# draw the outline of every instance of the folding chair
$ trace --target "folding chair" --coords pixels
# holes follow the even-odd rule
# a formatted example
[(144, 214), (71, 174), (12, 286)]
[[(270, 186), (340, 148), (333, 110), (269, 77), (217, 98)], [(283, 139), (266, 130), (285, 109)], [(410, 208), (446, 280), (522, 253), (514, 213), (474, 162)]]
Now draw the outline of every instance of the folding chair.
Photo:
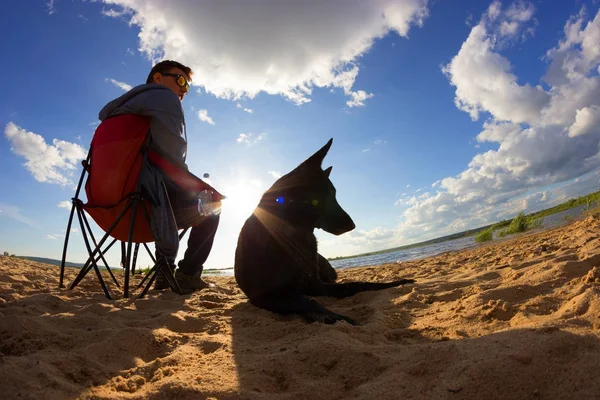
[[(120, 287), (119, 283), (108, 264), (104, 256), (117, 240), (121, 241), (121, 263), (124, 270), (123, 297), (129, 297), (129, 276), (134, 274), (139, 245), (143, 244), (154, 264), (136, 288), (139, 289), (148, 281), (139, 297), (143, 297), (159, 274), (163, 275), (171, 288), (180, 294), (180, 289), (172, 271), (165, 260), (156, 260), (148, 247), (147, 243), (155, 241), (150, 225), (151, 202), (142, 191), (140, 176), (141, 168), (144, 162), (151, 162), (179, 187), (188, 192), (198, 193), (207, 190), (213, 192), (213, 201), (220, 201), (225, 197), (204, 181), (173, 163), (148, 146), (150, 129), (150, 118), (132, 114), (125, 114), (106, 119), (96, 129), (86, 160), (82, 161), (83, 169), (72, 203), (71, 213), (68, 221), (60, 272), (59, 286), (63, 288), (66, 257), (73, 218), (76, 212), (80, 228), (89, 257), (69, 287), (72, 290), (93, 269), (106, 297), (113, 299), (98, 266), (100, 259), (116, 285)], [(86, 212), (105, 233), (99, 242), (95, 238), (87, 218)], [(83, 202), (79, 197), (83, 181), (87, 174), (85, 188), (87, 203)], [(186, 229), (179, 234), (179, 240), (185, 235)], [(109, 237), (113, 238), (108, 245), (103, 248)], [(132, 246), (135, 242), (135, 248), (132, 256)]]

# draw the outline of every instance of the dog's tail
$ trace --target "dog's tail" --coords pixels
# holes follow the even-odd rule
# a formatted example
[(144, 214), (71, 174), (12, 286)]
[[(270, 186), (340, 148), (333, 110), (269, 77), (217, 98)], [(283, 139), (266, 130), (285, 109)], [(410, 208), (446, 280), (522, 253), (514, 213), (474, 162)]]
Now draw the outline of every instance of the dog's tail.
[(323, 296), (339, 298), (350, 297), (357, 293), (365, 291), (374, 291), (381, 290), (415, 282), (413, 279), (403, 279), (385, 283), (373, 282), (357, 282), (335, 283), (328, 283), (316, 282), (305, 289), (305, 294), (311, 296)]

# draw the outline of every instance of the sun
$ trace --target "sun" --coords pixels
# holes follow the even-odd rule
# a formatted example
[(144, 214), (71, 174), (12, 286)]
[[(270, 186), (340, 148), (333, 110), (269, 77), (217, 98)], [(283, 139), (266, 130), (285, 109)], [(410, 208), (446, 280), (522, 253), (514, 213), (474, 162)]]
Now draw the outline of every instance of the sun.
[(223, 214), (227, 214), (239, 218), (246, 218), (250, 216), (259, 202), (263, 192), (260, 188), (258, 182), (254, 181), (242, 181), (241, 180), (228, 183), (224, 183), (219, 191), (227, 197), (222, 203), (222, 210)]

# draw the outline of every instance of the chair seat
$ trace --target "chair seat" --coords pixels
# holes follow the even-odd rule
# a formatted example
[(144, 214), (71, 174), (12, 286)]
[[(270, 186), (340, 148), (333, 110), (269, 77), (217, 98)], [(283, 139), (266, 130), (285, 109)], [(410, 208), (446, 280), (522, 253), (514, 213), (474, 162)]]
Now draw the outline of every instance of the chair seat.
[[(67, 227), (60, 273), (59, 286), (63, 287), (64, 272), (69, 235), (74, 215), (79, 220), (82, 235), (90, 256), (71, 285), (71, 290), (91, 271), (93, 270), (107, 298), (112, 298), (98, 266), (99, 261), (103, 262), (115, 284), (119, 286), (118, 281), (108, 266), (103, 254), (118, 240), (126, 244), (124, 263), (125, 271), (123, 293), (126, 298), (129, 294), (129, 274), (134, 271), (138, 246), (143, 243), (155, 265), (142, 281), (139, 286), (149, 279), (140, 296), (145, 294), (158, 274), (168, 280), (173, 289), (179, 293), (180, 289), (167, 264), (156, 261), (145, 243), (156, 241), (150, 225), (151, 202), (140, 194), (141, 187), (140, 172), (146, 160), (152, 163), (179, 187), (188, 192), (197, 193), (206, 190), (213, 192), (213, 201), (219, 201), (225, 197), (199, 178), (149, 147), (150, 119), (139, 115), (128, 114), (107, 118), (97, 128), (77, 187)], [(105, 233), (101, 240), (96, 241), (86, 217), (86, 212)], [(88, 202), (84, 203), (79, 196), (86, 173), (85, 190)], [(109, 244), (105, 245), (110, 235), (113, 239)], [(132, 243), (136, 243), (135, 250), (132, 254)], [(180, 234), (179, 239), (184, 235), (185, 231)]]

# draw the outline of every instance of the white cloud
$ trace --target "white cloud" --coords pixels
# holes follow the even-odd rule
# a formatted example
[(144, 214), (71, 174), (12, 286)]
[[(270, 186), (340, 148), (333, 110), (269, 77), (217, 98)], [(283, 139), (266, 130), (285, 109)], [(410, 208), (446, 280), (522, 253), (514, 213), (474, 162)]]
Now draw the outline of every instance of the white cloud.
[[(534, 34), (534, 26), (537, 22), (533, 17), (535, 9), (532, 3), (521, 1), (515, 2), (511, 4), (504, 10), (502, 4), (499, 0), (493, 1), (488, 10), (482, 17), (482, 21), (490, 28), (498, 34), (495, 38), (500, 46), (504, 46), (508, 42), (518, 39), (524, 39)], [(530, 23), (533, 25), (525, 26), (526, 23)]]
[(370, 148), (366, 148), (362, 150), (363, 153), (370, 152)]
[(65, 237), (65, 235), (61, 233), (56, 233), (52, 234), (47, 234), (46, 233), (45, 238), (51, 240), (56, 240), (61, 239)]
[[(78, 234), (79, 232), (78, 228), (72, 227), (71, 229), (71, 233), (73, 233)], [(60, 234), (56, 236), (60, 236), (64, 237), (66, 232), (66, 231), (64, 228), (62, 231), (61, 229), (61, 234)]]
[[(126, 9), (117, 10), (115, 9), (102, 9), (101, 12), (102, 15), (113, 18), (118, 18), (126, 16), (126, 15), (130, 14), (128, 10)], [(105, 1), (105, 3), (110, 3), (107, 1)]]
[(374, 144), (379, 145), (387, 143), (387, 142), (388, 141), (379, 139), (375, 141)]
[(105, 81), (112, 83), (115, 86), (121, 89), (126, 92), (132, 89), (132, 86), (126, 83), (118, 81), (114, 79), (110, 78), (106, 78)]
[(443, 178), (432, 185), (438, 191), (426, 197), (400, 198), (395, 204), (410, 205), (403, 213), (395, 234), (400, 243), (418, 241), (483, 225), (513, 216), (519, 211), (532, 212), (598, 189), (600, 161), (600, 78), (598, 69), (600, 62), (600, 10), (591, 20), (582, 12), (565, 23), (564, 37), (555, 47), (546, 52), (547, 72), (542, 78), (550, 86), (546, 91), (540, 86), (520, 85), (508, 59), (500, 54), (495, 41), (500, 34), (501, 21), (511, 20), (519, 23), (519, 30), (527, 31), (526, 22), (533, 20), (533, 9), (526, 2), (503, 10), (499, 2), (494, 1), (478, 25), (474, 26), (456, 56), (443, 69), (452, 85), (456, 87), (456, 106), (476, 119), (485, 112), (488, 116), (477, 138), (478, 143), (489, 143), (497, 148), (475, 155), (467, 168), (457, 175)]
[(261, 141), (265, 138), (267, 134), (263, 132), (256, 136), (254, 134), (250, 133), (241, 133), (236, 140), (238, 144), (239, 143), (245, 143), (249, 145), (253, 145)]
[(350, 107), (360, 106), (372, 95), (363, 90), (352, 90), (358, 68), (355, 63), (371, 48), (374, 41), (393, 31), (406, 38), (412, 25), (421, 26), (428, 13), (426, 0), (334, 0), (318, 2), (264, 0), (229, 2), (190, 2), (186, 0), (103, 0), (107, 4), (116, 6), (114, 14), (104, 11), (105, 15), (122, 16), (124, 11), (130, 13), (130, 23), (140, 28), (140, 51), (153, 60), (164, 58), (176, 59), (191, 66), (195, 72), (194, 84), (219, 97), (236, 100), (245, 96), (252, 98), (261, 92), (283, 96), (297, 104), (309, 102), (313, 88), (341, 88), (351, 99), (347, 102)]
[(30, 171), (35, 179), (40, 182), (54, 183), (63, 186), (72, 184), (69, 176), (76, 168), (77, 163), (86, 157), (86, 152), (84, 148), (77, 144), (55, 139), (53, 139), (52, 145), (47, 144), (41, 135), (27, 131), (10, 121), (5, 128), (5, 135), (11, 144), (11, 150), (16, 154), (26, 159), (25, 167)]
[(253, 114), (253, 110), (248, 108), (246, 108), (239, 103), (237, 103), (236, 106), (237, 108), (242, 109), (246, 112), (250, 114)]
[(358, 66), (352, 64), (352, 68), (341, 72), (334, 77), (332, 84), (335, 87), (341, 87), (346, 95), (352, 98), (345, 103), (350, 107), (360, 107), (365, 105), (364, 102), (368, 99), (374, 96), (372, 93), (366, 93), (364, 90), (352, 91), (352, 87), (359, 71)]
[(370, 93), (366, 93), (366, 92), (362, 90), (358, 90), (360, 91), (347, 93), (351, 96), (351, 100), (347, 101), (346, 104), (350, 107), (361, 107), (365, 105), (364, 102), (368, 99), (373, 97), (374, 95)]
[(575, 121), (568, 131), (568, 136), (573, 137), (593, 133), (600, 133), (600, 108), (597, 104), (589, 107), (585, 107), (581, 109), (576, 110)]
[[(519, 123), (534, 123), (540, 119), (541, 110), (550, 103), (550, 95), (539, 85), (534, 87), (528, 84), (519, 85), (517, 78), (511, 71), (510, 61), (495, 51), (498, 32), (494, 29), (495, 25), (488, 22), (492, 18), (485, 14), (480, 23), (473, 28), (456, 56), (442, 70), (456, 89), (455, 103), (458, 108), (469, 113), (473, 120), (477, 120), (482, 112), (490, 113), (497, 120), (513, 121)], [(514, 21), (519, 24), (518, 30), (522, 28), (520, 24), (527, 21)]]
[(501, 12), (502, 5), (500, 1), (497, 0), (492, 2), (488, 8), (488, 10), (487, 15), (490, 20), (495, 20), (500, 16)]
[(483, 112), (489, 116), (477, 138), (478, 143), (488, 142), (497, 148), (475, 155), (466, 169), (457, 175), (441, 179), (432, 184), (437, 192), (409, 198), (401, 196), (395, 205), (407, 206), (394, 233), (394, 240), (386, 243), (394, 245), (424, 240), (512, 217), (519, 211), (530, 212), (549, 207), (572, 198), (598, 189), (600, 165), (600, 70), (600, 11), (589, 21), (583, 12), (566, 22), (564, 38), (544, 55), (549, 67), (543, 79), (549, 86), (549, 90), (519, 83), (509, 60), (500, 54), (495, 41), (502, 33), (501, 21), (517, 21), (519, 31), (528, 32), (526, 22), (532, 20), (533, 7), (521, 2), (518, 6), (502, 9), (500, 2), (494, 2), (471, 32), (456, 56), (443, 69), (452, 85), (456, 87), (456, 107), (470, 114), (475, 121)]
[(215, 125), (215, 123), (212, 118), (208, 115), (208, 111), (206, 109), (202, 109), (198, 111), (198, 116), (200, 120), (207, 123), (211, 125)]
[(51, 15), (55, 13), (55, 9), (54, 6), (55, 0), (49, 0), (46, 4), (48, 14)]
[(68, 201), (64, 200), (66, 201), (61, 201), (58, 205), (59, 208), (63, 208), (69, 210), (71, 210), (72, 206), (72, 202), (70, 201)]
[(362, 230), (356, 230), (352, 231), (347, 235), (347, 239), (348, 243), (360, 248), (364, 248), (366, 246), (370, 246), (368, 244), (377, 243), (394, 237), (394, 230), (378, 227), (368, 231)]
[(3, 203), (0, 203), (0, 218), (5, 217), (15, 220), (35, 228), (41, 228), (35, 221), (30, 218), (23, 215), (18, 207)]
[(319, 252), (327, 257), (353, 254), (379, 250), (397, 246), (396, 237), (396, 231), (392, 229), (378, 227), (370, 230), (364, 230), (356, 229), (342, 236), (333, 238), (329, 235), (319, 238)]

